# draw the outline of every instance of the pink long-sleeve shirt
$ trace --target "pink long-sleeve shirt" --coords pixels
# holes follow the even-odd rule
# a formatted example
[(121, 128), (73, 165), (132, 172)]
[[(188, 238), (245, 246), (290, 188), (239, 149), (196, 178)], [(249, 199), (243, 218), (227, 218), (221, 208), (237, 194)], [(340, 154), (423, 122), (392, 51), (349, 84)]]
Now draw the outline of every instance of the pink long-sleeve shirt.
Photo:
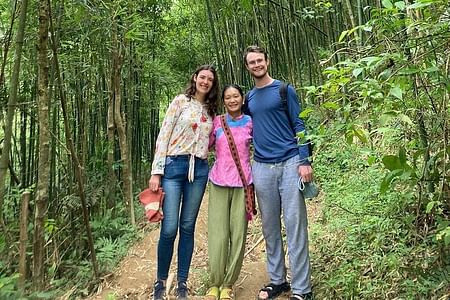
[[(213, 129), (210, 136), (210, 146), (215, 145), (215, 162), (210, 171), (209, 178), (211, 182), (219, 186), (232, 187), (243, 187), (243, 185), (229, 147), (228, 142), (223, 129), (221, 125), (220, 116), (216, 116), (213, 121)], [(226, 120), (234, 139), (238, 151), (241, 164), (248, 184), (253, 182), (251, 171), (250, 158), (250, 147), (252, 140), (252, 129), (253, 127), (251, 117), (247, 115), (242, 115), (235, 119), (233, 119), (226, 113)]]

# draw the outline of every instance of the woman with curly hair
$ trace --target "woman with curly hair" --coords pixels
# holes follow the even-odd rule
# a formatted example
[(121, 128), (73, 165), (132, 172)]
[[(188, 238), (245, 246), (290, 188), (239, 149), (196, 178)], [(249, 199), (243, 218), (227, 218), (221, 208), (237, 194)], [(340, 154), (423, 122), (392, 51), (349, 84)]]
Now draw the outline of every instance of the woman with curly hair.
[(176, 96), (169, 106), (157, 139), (156, 148), (149, 184), (150, 190), (157, 191), (161, 185), (165, 194), (163, 206), (164, 217), (161, 224), (157, 255), (157, 278), (154, 285), (153, 300), (166, 300), (166, 283), (173, 254), (174, 243), (178, 230), (180, 235), (178, 244), (177, 295), (177, 300), (184, 300), (188, 298), (187, 280), (194, 247), (194, 233), (196, 220), (207, 182), (209, 169), (207, 160), (209, 136), (213, 126), (213, 119), (217, 109), (218, 95), (218, 79), (215, 69), (209, 65), (202, 65), (192, 74), (190, 82), (184, 93)]

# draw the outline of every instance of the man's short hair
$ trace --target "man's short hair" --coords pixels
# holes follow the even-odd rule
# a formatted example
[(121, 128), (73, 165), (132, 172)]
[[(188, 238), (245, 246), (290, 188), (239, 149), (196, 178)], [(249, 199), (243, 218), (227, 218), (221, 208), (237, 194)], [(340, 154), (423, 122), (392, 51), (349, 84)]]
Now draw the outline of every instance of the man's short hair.
[(249, 53), (260, 53), (264, 54), (264, 57), (266, 61), (268, 60), (268, 56), (266, 50), (263, 48), (259, 46), (255, 45), (250, 45), (252, 46), (248, 46), (245, 50), (243, 58), (244, 58), (245, 65), (247, 65), (247, 57)]

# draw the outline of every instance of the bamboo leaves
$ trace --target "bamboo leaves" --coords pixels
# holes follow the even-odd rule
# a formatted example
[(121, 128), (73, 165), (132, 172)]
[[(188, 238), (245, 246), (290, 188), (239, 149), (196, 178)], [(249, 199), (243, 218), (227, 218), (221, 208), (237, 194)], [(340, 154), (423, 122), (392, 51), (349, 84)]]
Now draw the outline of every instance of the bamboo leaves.
[(388, 9), (392, 9), (394, 7), (392, 1), (388, 0), (382, 0), (382, 3), (383, 7), (387, 8)]

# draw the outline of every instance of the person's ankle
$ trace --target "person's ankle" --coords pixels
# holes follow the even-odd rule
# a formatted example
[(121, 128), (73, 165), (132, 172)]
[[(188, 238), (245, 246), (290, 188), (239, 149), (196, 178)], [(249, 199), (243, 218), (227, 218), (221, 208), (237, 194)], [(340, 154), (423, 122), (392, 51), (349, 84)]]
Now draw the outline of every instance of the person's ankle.
[(156, 300), (162, 300), (166, 299), (166, 290), (165, 281), (157, 279), (154, 284), (153, 295), (153, 299)]
[(178, 283), (177, 288), (177, 292), (176, 292), (178, 300), (183, 300), (188, 299), (188, 289), (187, 284), (185, 280), (179, 280)]

